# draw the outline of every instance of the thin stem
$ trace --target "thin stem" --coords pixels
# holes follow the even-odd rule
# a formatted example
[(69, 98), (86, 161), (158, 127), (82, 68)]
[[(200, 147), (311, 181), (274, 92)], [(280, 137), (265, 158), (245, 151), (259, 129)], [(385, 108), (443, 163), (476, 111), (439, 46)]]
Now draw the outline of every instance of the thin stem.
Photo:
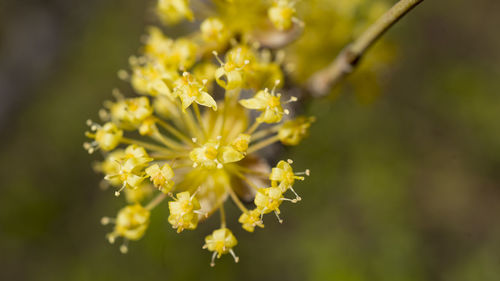
[(150, 210), (151, 210), (161, 203), (167, 196), (167, 194), (163, 193), (162, 193), (158, 195), (145, 207), (145, 209)]
[(277, 132), (282, 125), (280, 124), (271, 127), (259, 130), (252, 134), (252, 141), (255, 141), (260, 139), (266, 137), (271, 134)]
[(154, 151), (167, 153), (171, 153), (172, 151), (166, 148), (156, 145), (141, 141), (133, 139), (123, 137), (121, 140), (122, 143), (127, 144), (135, 144), (143, 147), (149, 150)]
[(158, 118), (157, 117), (156, 121), (159, 125), (178, 138), (183, 141), (187, 144), (193, 144), (192, 140), (191, 139), (187, 137), (171, 125), (168, 123)]
[(327, 95), (331, 89), (353, 71), (358, 64), (361, 58), (374, 43), (392, 26), (401, 18), (413, 8), (424, 0), (400, 0), (383, 15), (353, 42), (344, 49), (329, 66), (313, 75), (308, 82), (307, 88), (312, 95), (318, 97)]
[(259, 126), (262, 123), (255, 121), (252, 125), (248, 130), (246, 133), (247, 134), (251, 135)]
[(280, 136), (276, 135), (275, 136), (265, 139), (250, 146), (247, 151), (248, 154), (252, 153), (261, 149), (275, 142), (279, 141), (279, 137)]
[(257, 190), (260, 188), (253, 183), (239, 171), (235, 169), (231, 171), (233, 173), (244, 181), (251, 187), (256, 190)]
[(219, 208), (220, 214), (221, 224), (221, 228), (225, 228), (226, 226), (226, 217), (225, 213), (224, 204), (222, 203)]
[(186, 147), (167, 137), (163, 135), (157, 130), (151, 135), (151, 138), (163, 144), (167, 147), (174, 150), (186, 150)]
[(199, 107), (197, 103), (194, 103), (193, 106), (195, 114), (201, 130), (202, 131), (205, 138), (207, 138), (207, 132), (204, 127)]
[(262, 172), (260, 171), (254, 170), (244, 167), (237, 165), (235, 165), (235, 169), (236, 169), (244, 173), (251, 174), (267, 179), (269, 177), (269, 173)]
[(248, 210), (240, 200), (236, 194), (232, 189), (233, 188), (229, 187), (227, 189), (229, 193), (229, 194), (233, 201), (237, 206), (243, 213), (247, 213), (248, 211)]

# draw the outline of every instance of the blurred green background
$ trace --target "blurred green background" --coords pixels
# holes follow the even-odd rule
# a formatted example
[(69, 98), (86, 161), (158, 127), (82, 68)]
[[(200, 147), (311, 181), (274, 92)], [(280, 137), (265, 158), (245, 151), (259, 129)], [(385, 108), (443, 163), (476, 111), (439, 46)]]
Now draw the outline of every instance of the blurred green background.
[(208, 220), (195, 231), (177, 234), (167, 225), (165, 206), (154, 212), (150, 229), (142, 240), (131, 244), (129, 255), (120, 254), (116, 245), (109, 245), (103, 236), (111, 229), (99, 225), (102, 215), (114, 215), (123, 202), (97, 187), (101, 177), (92, 171), (91, 163), (99, 158), (83, 151), (85, 119), (97, 117), (97, 110), (113, 88), (124, 84), (116, 78), (116, 70), (127, 67), (127, 57), (136, 51), (145, 25), (152, 22), (151, 1), (123, 0), (27, 0), (17, 1), (0, 2), (0, 280), (331, 280), (348, 281), (369, 280), (400, 281), (405, 280), (500, 281), (500, 39), (498, 35), (500, 2), (493, 0), (426, 1), (389, 32), (388, 37), (398, 45), (398, 57), (384, 76), (380, 98), (368, 105), (359, 102), (353, 94), (343, 93), (336, 100), (313, 100), (304, 111), (318, 117), (309, 137), (300, 147), (286, 151), (285, 157), (293, 158), (299, 170), (309, 168), (313, 176), (296, 188), (304, 199), (298, 204), (283, 205), (283, 225), (268, 217), (265, 228), (252, 234), (244, 232), (237, 224), (236, 212), (229, 212), (229, 223), (240, 243), (235, 249), (242, 260), (237, 265), (227, 256), (218, 261), (215, 268), (209, 268), (210, 253), (201, 249), (203, 239), (217, 224), (217, 218)]

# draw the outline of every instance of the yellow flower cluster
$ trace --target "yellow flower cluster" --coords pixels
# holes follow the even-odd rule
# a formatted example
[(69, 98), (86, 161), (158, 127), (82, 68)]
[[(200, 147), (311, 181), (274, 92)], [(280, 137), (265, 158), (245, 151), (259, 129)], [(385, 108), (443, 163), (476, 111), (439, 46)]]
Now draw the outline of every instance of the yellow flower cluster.
[[(306, 135), (314, 117), (291, 118), (288, 103), (297, 101), (296, 97), (286, 97), (286, 93), (280, 89), (284, 84), (285, 76), (281, 59), (274, 51), (260, 46), (250, 32), (238, 25), (232, 26), (227, 12), (218, 17), (212, 16), (202, 20), (198, 30), (187, 36), (175, 39), (169, 38), (157, 27), (149, 28), (139, 54), (130, 58), (130, 70), (120, 70), (119, 76), (130, 83), (139, 96), (128, 97), (114, 89), (115, 100), (105, 102), (100, 114), (103, 125), (89, 121), (90, 130), (85, 134), (93, 141), (83, 144), (89, 152), (102, 151), (105, 159), (95, 167), (102, 173), (107, 184), (116, 188), (115, 196), (125, 192), (128, 205), (119, 211), (116, 218), (103, 217), (102, 224), (114, 223), (114, 229), (107, 237), (112, 244), (119, 236), (125, 241), (120, 250), (126, 253), (128, 240), (137, 240), (144, 236), (149, 224), (150, 212), (163, 201), (168, 201), (168, 221), (177, 232), (196, 229), (199, 223), (218, 210), (221, 215), (221, 227), (206, 237), (204, 247), (213, 253), (212, 260), (229, 253), (238, 261), (233, 248), (238, 244), (235, 236), (226, 226), (224, 207), (229, 198), (242, 211), (239, 220), (244, 231), (254, 232), (255, 227), (264, 227), (263, 216), (274, 211), (279, 220), (280, 206), (283, 201), (295, 203), (301, 200), (293, 188), (295, 180), (301, 180), (310, 172), (294, 173), (291, 160), (281, 161), (272, 169), (262, 157), (261, 150), (276, 143), (284, 145), (298, 145)], [(228, 11), (247, 3), (250, 11), (255, 12), (281, 30), (289, 29), (296, 22), (291, 2), (283, 0), (261, 4), (267, 8), (254, 10), (254, 2), (245, 0), (223, 1)], [(195, 16), (187, 0), (158, 0), (157, 12), (165, 23), (175, 23), (184, 19), (193, 20)], [(296, 195), (294, 199), (285, 198), (288, 189)]]

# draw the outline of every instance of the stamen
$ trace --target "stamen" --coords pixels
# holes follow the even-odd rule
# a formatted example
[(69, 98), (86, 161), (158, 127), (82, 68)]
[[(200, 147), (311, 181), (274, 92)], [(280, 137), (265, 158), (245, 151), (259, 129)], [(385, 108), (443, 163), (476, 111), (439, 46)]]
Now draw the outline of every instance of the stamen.
[(213, 267), (215, 266), (215, 258), (217, 254), (217, 252), (215, 252), (212, 254), (210, 266)]
[(289, 100), (284, 103), (286, 104), (298, 101), (298, 98), (294, 96), (291, 96)]
[(293, 203), (296, 203), (297, 201), (301, 201), (301, 197), (296, 193), (294, 189), (290, 186), (289, 189), (293, 192), (296, 197), (296, 202)]
[(285, 198), (281, 198), (282, 201), (289, 201), (293, 203), (297, 203), (298, 200), (296, 199)]
[(279, 85), (281, 81), (278, 79), (277, 79), (274, 84), (273, 89), (272, 87), (271, 93), (275, 93), (273, 92), (275, 91), (277, 86)]
[(107, 225), (111, 223), (114, 223), (115, 221), (115, 219), (108, 217), (102, 217), (100, 223), (103, 225)]
[(284, 222), (283, 221), (279, 216), (278, 212), (276, 211), (274, 211), (275, 214), (280, 224)]
[(239, 262), (239, 257), (237, 256), (236, 255), (234, 251), (232, 250), (234, 249), (230, 249), (229, 252), (233, 257), (236, 264), (237, 263)]
[(126, 254), (128, 251), (128, 241), (130, 240), (126, 239), (125, 239), (123, 243), (120, 247), (120, 251), (122, 254)]
[(215, 51), (212, 52), (212, 54), (216, 57), (217, 61), (221, 64), (222, 67), (224, 64), (224, 62), (218, 57), (218, 53)]
[(119, 70), (117, 74), (119, 79), (126, 81), (130, 78), (130, 77), (129, 73), (125, 70), (121, 69), (122, 70)]
[(125, 181), (121, 188), (117, 191), (116, 190), (114, 195), (117, 197), (119, 197), (121, 192), (125, 189), (126, 185), (126, 183)]
[(110, 244), (114, 244), (116, 240), (116, 238), (115, 234), (111, 233), (107, 235), (107, 239)]

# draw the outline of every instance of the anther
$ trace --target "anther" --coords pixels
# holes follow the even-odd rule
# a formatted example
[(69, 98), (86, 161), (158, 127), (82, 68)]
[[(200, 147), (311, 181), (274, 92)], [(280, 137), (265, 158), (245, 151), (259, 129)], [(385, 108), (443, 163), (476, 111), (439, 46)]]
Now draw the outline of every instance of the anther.
[(124, 80), (128, 80), (130, 76), (129, 76), (128, 72), (122, 69), (123, 70), (119, 70), (117, 74), (119, 79)]
[(128, 246), (124, 244), (120, 246), (120, 251), (122, 254), (126, 254), (128, 251)]
[(102, 217), (100, 223), (103, 225), (109, 225), (107, 224), (111, 223), (111, 219), (108, 217)]
[(234, 251), (232, 250), (234, 249), (230, 249), (229, 252), (233, 257), (236, 264), (237, 263), (239, 262), (239, 257), (237, 256), (236, 255)]
[(274, 211), (275, 214), (280, 224), (284, 222), (283, 221), (279, 216), (278, 212), (276, 211)]

